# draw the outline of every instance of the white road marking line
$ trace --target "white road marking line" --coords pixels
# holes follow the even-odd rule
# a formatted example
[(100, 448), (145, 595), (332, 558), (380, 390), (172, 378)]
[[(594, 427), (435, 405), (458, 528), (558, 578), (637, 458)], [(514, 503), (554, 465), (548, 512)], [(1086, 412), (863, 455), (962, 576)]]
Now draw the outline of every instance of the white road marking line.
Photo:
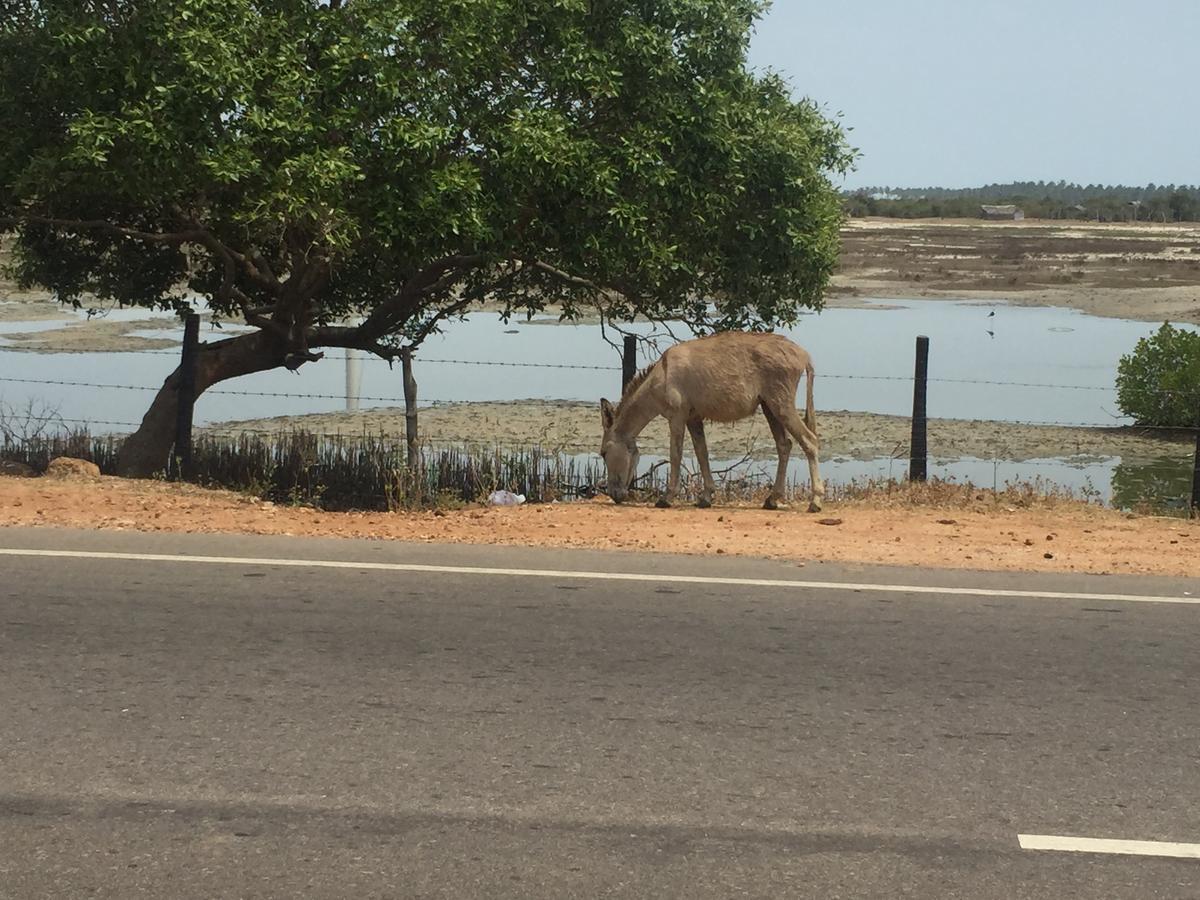
[(1021, 849), (1053, 851), (1153, 856), (1192, 859), (1200, 859), (1200, 844), (1148, 841), (1100, 839), (1045, 835), (1031, 835), (1019, 834), (1018, 838)]
[(180, 555), (64, 550), (38, 550), (0, 548), (0, 556), (36, 558), (57, 558), (220, 565), (339, 569), (539, 578), (662, 583), (685, 583), (709, 585), (939, 595), (1025, 598), (1200, 605), (1200, 598), (1151, 595), (1114, 594), (892, 584), (828, 582), (684, 575), (459, 566), (351, 561)]

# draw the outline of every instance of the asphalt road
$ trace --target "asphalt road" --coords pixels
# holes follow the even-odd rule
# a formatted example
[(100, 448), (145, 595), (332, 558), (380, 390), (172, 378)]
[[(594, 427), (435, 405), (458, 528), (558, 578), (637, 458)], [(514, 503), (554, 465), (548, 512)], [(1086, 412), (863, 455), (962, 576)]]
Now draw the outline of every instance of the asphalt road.
[[(999, 591), (1153, 595), (1189, 600), (1199, 586), (1169, 579), (1046, 578), (707, 559), (351, 542), (0, 530), (0, 547), (277, 559), (280, 563), (0, 556), (0, 896), (5, 898), (472, 897), (1069, 898), (1200, 898), (1200, 860), (1020, 849), (1018, 834), (1183, 842), (1200, 841), (1200, 605), (1003, 595)], [(283, 565), (287, 559), (446, 566), (441, 572)], [(683, 581), (678, 576), (828, 582), (826, 587)], [(665, 575), (658, 582), (567, 576), (581, 571)], [(531, 576), (466, 571), (479, 566), (543, 570)], [(930, 585), (951, 589), (930, 595), (903, 588)], [(902, 587), (844, 589), (845, 582)]]

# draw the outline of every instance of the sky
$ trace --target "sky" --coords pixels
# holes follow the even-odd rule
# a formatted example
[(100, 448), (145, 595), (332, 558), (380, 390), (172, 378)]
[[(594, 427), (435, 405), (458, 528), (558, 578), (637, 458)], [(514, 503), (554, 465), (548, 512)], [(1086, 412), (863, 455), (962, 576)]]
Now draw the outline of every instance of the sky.
[(811, 98), (853, 130), (848, 137), (863, 155), (843, 186), (964, 187), (1019, 180), (1142, 185), (1200, 183), (1200, 0), (778, 0), (756, 28), (749, 63), (783, 73), (798, 95)]

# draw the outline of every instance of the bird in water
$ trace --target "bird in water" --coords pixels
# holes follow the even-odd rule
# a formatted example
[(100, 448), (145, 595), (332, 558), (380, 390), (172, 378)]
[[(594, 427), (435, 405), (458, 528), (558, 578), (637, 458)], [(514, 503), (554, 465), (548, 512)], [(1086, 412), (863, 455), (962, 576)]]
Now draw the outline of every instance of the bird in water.
[(990, 312), (989, 311), (988, 318), (991, 318), (995, 316), (995, 312), (994, 310)]

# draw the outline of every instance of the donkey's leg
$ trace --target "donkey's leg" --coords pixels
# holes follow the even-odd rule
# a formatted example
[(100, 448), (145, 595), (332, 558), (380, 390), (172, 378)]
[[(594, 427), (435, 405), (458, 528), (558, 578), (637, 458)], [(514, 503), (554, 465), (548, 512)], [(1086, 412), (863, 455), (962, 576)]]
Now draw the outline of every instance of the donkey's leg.
[(785, 495), (786, 483), (786, 472), (792, 446), (792, 442), (783, 423), (771, 410), (765, 401), (762, 405), (762, 410), (766, 418), (776, 444), (778, 456), (778, 464), (776, 477), (773, 486), (764, 503), (764, 509), (778, 509)]
[(703, 420), (697, 419), (688, 422), (687, 426), (692, 438), (693, 444), (701, 472), (704, 486), (702, 494), (697, 503), (699, 508), (707, 508), (711, 506), (715, 491), (715, 485), (712, 478), (706, 442)]
[(807, 426), (798, 410), (790, 402), (776, 406), (776, 411), (786, 428), (800, 444), (808, 460), (813, 493), (808, 512), (817, 512), (821, 510), (825, 491), (824, 484), (820, 477), (818, 456), (819, 442), (817, 435)]
[(659, 499), (655, 506), (662, 508), (669, 507), (676, 498), (679, 484), (685, 423), (671, 419), (669, 423), (670, 429), (670, 466), (667, 490), (664, 496)]

